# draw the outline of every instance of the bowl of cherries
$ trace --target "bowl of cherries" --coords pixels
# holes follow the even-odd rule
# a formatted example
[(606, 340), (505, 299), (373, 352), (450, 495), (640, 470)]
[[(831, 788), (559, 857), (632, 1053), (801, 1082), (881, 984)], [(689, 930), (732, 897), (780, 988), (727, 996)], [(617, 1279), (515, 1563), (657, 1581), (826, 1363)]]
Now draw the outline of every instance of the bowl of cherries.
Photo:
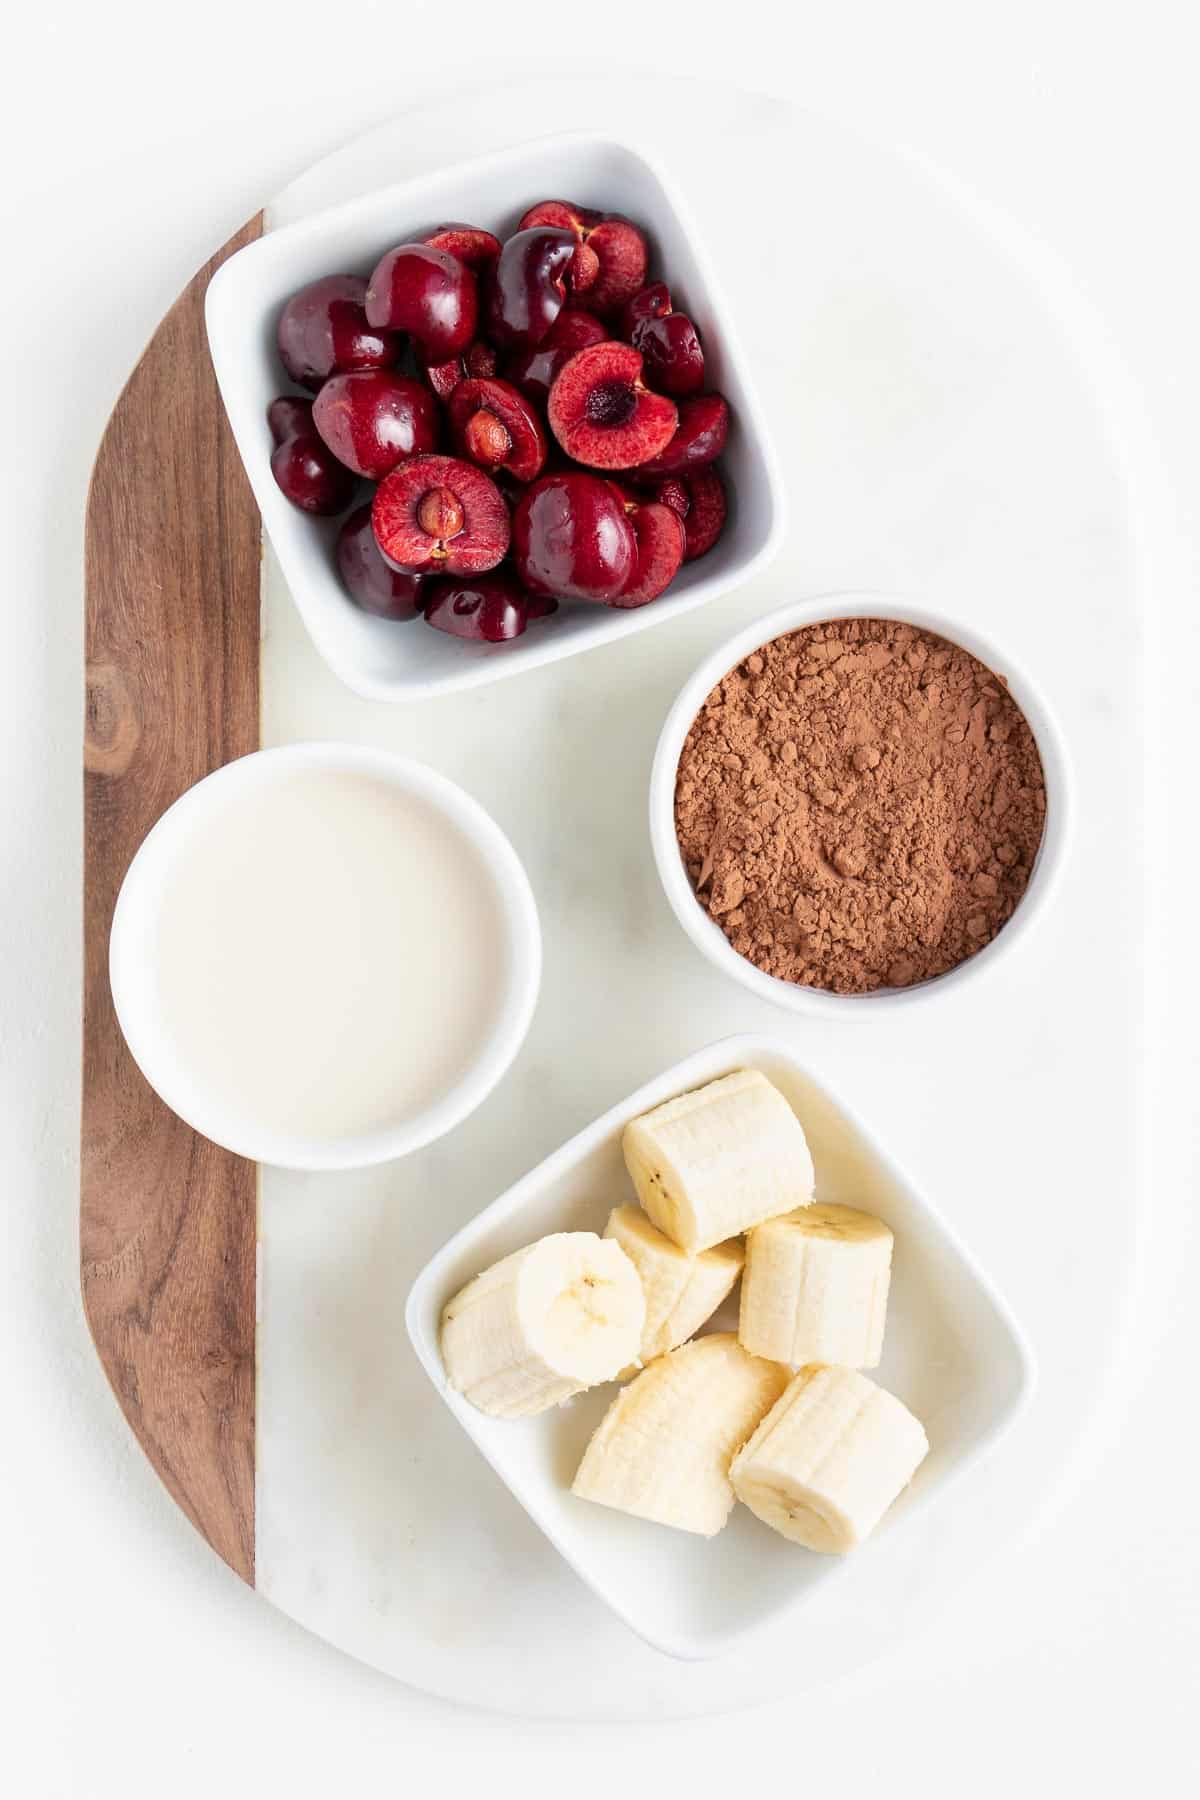
[(634, 150), (599, 138), (552, 138), (395, 188), (272, 233), (232, 257), (209, 284), (207, 320), (214, 365), (241, 454), (290, 589), (320, 652), (352, 689), (373, 698), (399, 698), (470, 685), (578, 650), (704, 602), (764, 564), (782, 532), (780, 485), (761, 415), (694, 235), (657, 172)]

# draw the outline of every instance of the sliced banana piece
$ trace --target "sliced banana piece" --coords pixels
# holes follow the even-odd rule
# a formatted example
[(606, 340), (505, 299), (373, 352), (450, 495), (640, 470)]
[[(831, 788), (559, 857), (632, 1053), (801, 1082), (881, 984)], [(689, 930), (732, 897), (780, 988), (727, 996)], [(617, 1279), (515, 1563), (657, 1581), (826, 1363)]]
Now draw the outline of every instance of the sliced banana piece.
[(637, 1271), (618, 1243), (589, 1232), (554, 1233), (510, 1255), (475, 1278), (446, 1305), (442, 1315), (441, 1350), (450, 1385), (484, 1413), (513, 1419), (542, 1411), (615, 1376), (638, 1355), (645, 1318), (645, 1301)]
[(876, 1368), (882, 1353), (894, 1235), (884, 1222), (862, 1211), (834, 1203), (818, 1202), (790, 1214), (766, 1222), (749, 1232), (740, 1305), (739, 1340), (750, 1352), (795, 1367), (813, 1363), (841, 1364), (851, 1368)]
[(783, 1390), (788, 1372), (746, 1353), (731, 1332), (699, 1338), (654, 1361), (617, 1395), (589, 1444), (572, 1485), (576, 1496), (658, 1523), (709, 1537), (723, 1529), (735, 1500), (729, 1477), (730, 1460)]
[(740, 1070), (661, 1105), (628, 1125), (623, 1136), (623, 1154), (642, 1206), (656, 1227), (693, 1256), (769, 1218), (808, 1204), (813, 1194), (813, 1165), (801, 1125), (786, 1100), (759, 1070)]
[(731, 1480), (736, 1496), (764, 1522), (793, 1541), (817, 1552), (845, 1552), (862, 1543), (910, 1480), (929, 1449), (924, 1429), (903, 1403), (857, 1371), (839, 1367), (812, 1366), (798, 1372), (731, 1465)]
[(742, 1268), (745, 1254), (739, 1240), (723, 1243), (692, 1258), (655, 1227), (639, 1209), (625, 1204), (612, 1210), (604, 1235), (619, 1243), (638, 1271), (647, 1305), (640, 1354), (642, 1362), (648, 1362), (687, 1341), (704, 1324), (731, 1291)]

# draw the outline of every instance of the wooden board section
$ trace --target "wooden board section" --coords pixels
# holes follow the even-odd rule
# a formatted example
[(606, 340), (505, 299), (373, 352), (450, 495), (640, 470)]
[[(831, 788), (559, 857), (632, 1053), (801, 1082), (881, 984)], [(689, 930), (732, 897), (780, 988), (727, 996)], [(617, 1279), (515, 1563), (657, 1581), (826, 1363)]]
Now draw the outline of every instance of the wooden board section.
[(93, 472), (86, 521), (86, 718), (84, 764), (84, 993), (80, 1276), (89, 1328), (124, 1414), (171, 1494), (218, 1553), (248, 1583), (254, 1580), (256, 1167), (201, 1138), (159, 1101), (134, 1065), (115, 1019), (108, 981), (108, 937), (117, 892), (135, 850), (162, 812), (202, 775), (259, 746), (260, 520), (225, 418), (208, 354), (202, 307), (208, 282), (222, 261), (262, 233), (261, 214), (235, 235), (190, 284), (161, 325), (126, 386), (108, 425)]

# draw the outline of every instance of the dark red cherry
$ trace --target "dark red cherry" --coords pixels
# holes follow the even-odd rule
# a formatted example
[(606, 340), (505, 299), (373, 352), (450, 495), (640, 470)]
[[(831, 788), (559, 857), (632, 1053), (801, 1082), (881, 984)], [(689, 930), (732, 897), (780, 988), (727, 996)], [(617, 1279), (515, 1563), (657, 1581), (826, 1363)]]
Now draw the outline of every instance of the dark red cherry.
[(579, 350), (606, 340), (608, 332), (600, 320), (588, 312), (564, 309), (538, 345), (515, 353), (505, 364), (505, 377), (532, 401), (544, 409), (547, 404), (551, 385), (566, 361)]
[(547, 200), (529, 209), (521, 219), (519, 229), (550, 226), (573, 232), (577, 247), (568, 276), (575, 303), (600, 314), (616, 309), (643, 286), (647, 262), (647, 246), (643, 233), (627, 220), (561, 200)]
[(288, 396), (280, 396), (270, 403), (267, 412), (268, 425), (274, 442), (280, 445), (296, 435), (315, 434), (313, 420), (313, 404), (311, 400)]
[(437, 576), (429, 578), (425, 606), (425, 621), (434, 628), (458, 637), (474, 641), (499, 642), (511, 640), (525, 632), (528, 615), (527, 596), (511, 573), (500, 568), (480, 575), (463, 577)]
[(526, 589), (534, 595), (602, 602), (614, 601), (631, 579), (636, 562), (636, 540), (621, 499), (611, 483), (599, 477), (580, 472), (545, 475), (528, 489), (517, 506), (512, 523), (512, 541), (517, 572)]
[(440, 430), (437, 402), (423, 383), (382, 369), (332, 376), (322, 387), (313, 405), (313, 419), (318, 433), (337, 457), (357, 474), (380, 481), (407, 456), (435, 450)]
[(718, 540), (726, 524), (727, 504), (722, 481), (714, 467), (706, 465), (687, 473), (664, 477), (652, 484), (650, 491), (654, 499), (672, 508), (685, 523), (685, 562), (694, 560), (708, 552)]
[(646, 320), (664, 316), (672, 313), (672, 301), (666, 282), (655, 282), (643, 288), (623, 305), (620, 315), (621, 335), (631, 340), (636, 326)]
[(333, 454), (314, 432), (294, 435), (278, 444), (271, 456), (271, 470), (278, 486), (292, 504), (309, 513), (324, 516), (334, 515), (344, 510), (352, 501), (356, 487), (355, 477)]
[(717, 393), (695, 395), (679, 403), (677, 430), (665, 447), (638, 468), (638, 478), (689, 473), (714, 461), (724, 447), (728, 430), (729, 415), (726, 401)]
[(659, 597), (674, 580), (685, 558), (686, 540), (684, 519), (671, 505), (633, 492), (612, 483), (634, 532), (636, 543), (635, 565), (629, 580), (619, 595), (610, 604), (622, 610), (640, 607)]
[(414, 618), (421, 609), (425, 576), (394, 570), (384, 559), (377, 544), (371, 522), (371, 506), (368, 502), (351, 513), (340, 528), (335, 549), (335, 559), (345, 589), (356, 605), (371, 615), (398, 621)]
[(401, 346), (399, 338), (390, 331), (376, 329), (368, 322), (365, 308), (366, 282), (359, 276), (333, 275), (313, 282), (292, 297), (283, 309), (277, 328), (277, 347), (282, 364), (293, 380), (316, 391), (331, 374), (355, 370), (390, 367), (397, 361)]
[(485, 285), (485, 333), (498, 348), (513, 350), (532, 347), (543, 339), (561, 312), (566, 298), (566, 275), (576, 248), (576, 238), (570, 231), (538, 227), (519, 232), (506, 241)]
[(373, 326), (407, 332), (425, 359), (440, 363), (463, 353), (474, 338), (478, 311), (476, 276), (468, 266), (450, 252), (425, 244), (405, 244), (392, 249), (377, 263), (368, 283), (365, 300), (366, 316)]

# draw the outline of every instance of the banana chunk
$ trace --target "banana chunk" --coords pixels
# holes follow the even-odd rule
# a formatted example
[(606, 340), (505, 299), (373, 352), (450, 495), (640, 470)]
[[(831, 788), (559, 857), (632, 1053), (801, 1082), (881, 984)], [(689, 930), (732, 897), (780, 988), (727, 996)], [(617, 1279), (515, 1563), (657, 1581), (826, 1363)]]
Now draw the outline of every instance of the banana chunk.
[(646, 1363), (686, 1342), (704, 1324), (733, 1288), (744, 1263), (744, 1252), (740, 1241), (726, 1242), (691, 1258), (653, 1225), (641, 1211), (628, 1204), (613, 1209), (604, 1236), (619, 1243), (638, 1271), (647, 1305), (640, 1354)]
[(765, 1523), (793, 1541), (818, 1552), (841, 1553), (860, 1545), (910, 1480), (929, 1449), (924, 1429), (903, 1403), (855, 1370), (815, 1365), (798, 1372), (731, 1465), (731, 1481), (737, 1497)]
[(784, 1098), (758, 1070), (740, 1070), (663, 1104), (628, 1125), (623, 1136), (623, 1154), (643, 1209), (658, 1228), (692, 1256), (767, 1220), (811, 1202), (814, 1169), (801, 1124)]
[(661, 1524), (711, 1538), (724, 1527), (735, 1501), (729, 1477), (730, 1460), (783, 1390), (788, 1372), (746, 1353), (731, 1332), (699, 1338), (654, 1361), (616, 1397), (588, 1445), (572, 1486), (576, 1496)]
[(852, 1368), (875, 1368), (882, 1354), (894, 1236), (887, 1225), (871, 1215), (843, 1205), (819, 1202), (793, 1213), (764, 1223), (749, 1232), (740, 1305), (739, 1340), (750, 1352), (795, 1367), (813, 1363), (839, 1364)]
[(442, 1316), (441, 1349), (449, 1383), (482, 1412), (505, 1419), (538, 1413), (616, 1375), (638, 1356), (645, 1319), (645, 1301), (638, 1273), (620, 1245), (588, 1231), (552, 1234), (514, 1253), (480, 1274), (447, 1303)]

